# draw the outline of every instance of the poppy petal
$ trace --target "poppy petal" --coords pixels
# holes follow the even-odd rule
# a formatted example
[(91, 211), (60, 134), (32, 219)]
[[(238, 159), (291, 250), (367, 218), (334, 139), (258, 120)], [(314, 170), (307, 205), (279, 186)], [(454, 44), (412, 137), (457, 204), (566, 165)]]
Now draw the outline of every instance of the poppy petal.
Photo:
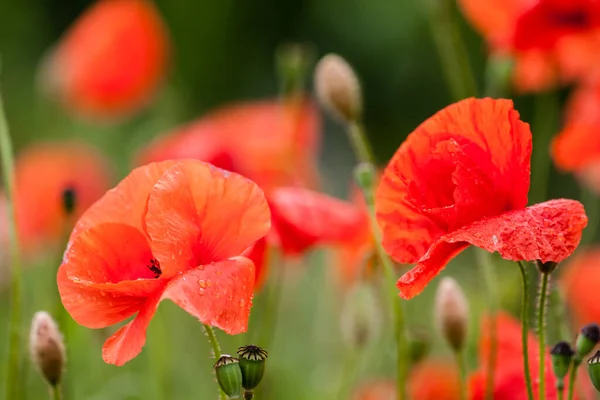
[(506, 46), (509, 39), (512, 34), (517, 17), (522, 11), (524, 5), (529, 0), (488, 0), (484, 1), (474, 0), (459, 0), (458, 3), (467, 19), (474, 25), (477, 30), (483, 34), (493, 47), (499, 47)]
[(199, 266), (173, 278), (165, 290), (164, 297), (170, 299), (187, 312), (199, 319), (202, 323), (217, 327), (229, 334), (238, 334), (246, 331), (251, 307), (254, 285), (254, 267), (252, 261), (244, 257), (235, 257), (228, 260)]
[(323, 244), (339, 244), (354, 239), (355, 231), (364, 224), (365, 216), (360, 208), (350, 203), (319, 193), (299, 187), (282, 187), (273, 190), (269, 197), (269, 203), (273, 217), (273, 225), (278, 237), (281, 246), (287, 254), (299, 254), (314, 245)]
[(151, 239), (152, 252), (159, 261), (165, 276), (172, 276), (179, 271), (240, 255), (244, 250), (267, 233), (270, 227), (270, 212), (262, 191), (255, 183), (241, 176), (198, 161), (184, 161), (165, 172), (153, 189), (149, 199), (146, 220), (147, 231)]
[(121, 366), (135, 357), (139, 354), (146, 341), (146, 331), (151, 319), (155, 313), (162, 296), (162, 291), (159, 291), (146, 299), (140, 308), (135, 318), (130, 322), (121, 328), (113, 335), (106, 340), (102, 350), (103, 360), (107, 363)]
[(255, 291), (260, 290), (267, 278), (269, 271), (270, 246), (268, 248), (266, 237), (259, 240), (245, 250), (245, 251), (240, 255), (249, 259), (253, 262), (255, 270)]
[(149, 164), (135, 169), (114, 188), (110, 190), (84, 213), (77, 223), (71, 235), (71, 239), (80, 232), (100, 223), (120, 223), (132, 226), (143, 232), (144, 228), (143, 218), (145, 213), (149, 194), (153, 187), (166, 170), (176, 164), (178, 161), (169, 160), (162, 162)]
[(145, 298), (126, 294), (110, 292), (93, 287), (86, 286), (73, 281), (67, 277), (66, 268), (64, 264), (59, 267), (57, 277), (57, 284), (62, 303), (65, 308), (74, 320), (79, 324), (88, 328), (97, 329), (113, 325), (130, 317), (138, 311), (144, 302)]
[(540, 260), (544, 262), (551, 261), (560, 262), (569, 256), (579, 244), (583, 228), (587, 225), (587, 217), (581, 203), (573, 200), (559, 199), (534, 205), (524, 209), (513, 211), (478, 221), (444, 236), (435, 242), (414, 268), (401, 277), (397, 284), (403, 298), (411, 298), (420, 293), (424, 288), (445, 266), (450, 259), (469, 245), (473, 245), (491, 252), (497, 252), (505, 259), (516, 261), (524, 260), (529, 261)]

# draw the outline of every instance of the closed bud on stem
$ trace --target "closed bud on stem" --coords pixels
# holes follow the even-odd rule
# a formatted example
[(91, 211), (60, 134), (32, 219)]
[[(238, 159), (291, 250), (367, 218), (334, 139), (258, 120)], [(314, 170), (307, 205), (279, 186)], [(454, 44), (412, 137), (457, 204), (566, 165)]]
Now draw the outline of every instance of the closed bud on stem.
[(561, 341), (556, 344), (550, 351), (553, 369), (555, 375), (561, 382), (567, 374), (569, 370), (570, 365), (575, 352), (569, 343), (565, 341)]
[(463, 349), (467, 334), (468, 324), (468, 302), (462, 290), (456, 281), (451, 278), (447, 277), (442, 279), (438, 287), (435, 300), (435, 314), (438, 327), (455, 352), (459, 352)]
[(240, 362), (240, 366), (242, 374), (242, 386), (247, 391), (252, 391), (259, 385), (263, 378), (265, 369), (266, 361), (269, 353), (260, 347), (253, 345), (248, 345), (239, 348), (237, 352)]
[(359, 121), (361, 119), (362, 107), (361, 88), (357, 77), (351, 66), (341, 57), (335, 54), (328, 54), (321, 59), (316, 67), (314, 79), (315, 89), (317, 96), (322, 104), (336, 117), (347, 123)]
[(381, 315), (379, 311), (377, 295), (373, 287), (366, 283), (358, 283), (347, 293), (341, 314), (341, 328), (342, 336), (348, 345), (354, 348), (363, 348), (376, 339), (379, 334), (382, 321)]
[(367, 162), (362, 162), (357, 164), (354, 170), (355, 179), (360, 188), (364, 190), (371, 190), (374, 188), (377, 177), (377, 173), (375, 167), (371, 163)]
[(593, 384), (596, 390), (600, 392), (600, 351), (597, 351), (595, 355), (588, 360), (588, 373)]
[(44, 378), (52, 387), (56, 387), (60, 383), (66, 362), (65, 348), (62, 335), (59, 330), (56, 323), (48, 313), (44, 311), (38, 311), (33, 317), (30, 334), (30, 351), (32, 360), (34, 364)]
[(224, 353), (215, 364), (214, 368), (218, 383), (222, 391), (231, 399), (241, 399), (242, 393), (242, 374), (239, 361), (238, 359)]
[(596, 323), (592, 323), (585, 326), (581, 329), (576, 341), (575, 347), (576, 357), (580, 359), (580, 360), (585, 356), (591, 352), (600, 339), (600, 328)]

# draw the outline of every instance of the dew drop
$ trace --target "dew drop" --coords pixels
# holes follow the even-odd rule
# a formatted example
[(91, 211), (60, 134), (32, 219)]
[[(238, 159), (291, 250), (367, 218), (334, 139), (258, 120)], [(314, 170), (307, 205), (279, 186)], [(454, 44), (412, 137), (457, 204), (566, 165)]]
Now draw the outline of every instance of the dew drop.
[(204, 289), (209, 286), (205, 280), (201, 279), (197, 281), (199, 282), (198, 283), (201, 288)]

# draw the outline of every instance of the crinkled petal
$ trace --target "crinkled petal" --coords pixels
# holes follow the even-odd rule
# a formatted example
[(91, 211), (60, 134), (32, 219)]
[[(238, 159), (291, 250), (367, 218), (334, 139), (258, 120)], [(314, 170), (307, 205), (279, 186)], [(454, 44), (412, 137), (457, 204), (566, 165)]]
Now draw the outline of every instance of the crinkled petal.
[(165, 172), (153, 189), (148, 202), (148, 211), (145, 220), (153, 254), (160, 262), (163, 273), (167, 276), (201, 265), (238, 256), (253, 243), (266, 235), (270, 227), (270, 212), (262, 190), (253, 182), (241, 176), (198, 161), (184, 161)]
[(266, 237), (259, 240), (245, 250), (245, 251), (240, 255), (249, 259), (253, 262), (255, 270), (255, 292), (261, 289), (265, 281), (267, 280), (269, 271), (269, 262), (270, 248), (267, 243)]
[(419, 261), (415, 267), (399, 279), (397, 285), (403, 298), (411, 298), (420, 293), (424, 288), (445, 266), (450, 259), (469, 245), (474, 245), (490, 252), (498, 252), (503, 258), (516, 261), (522, 260), (531, 261), (535, 260), (560, 262), (569, 256), (579, 244), (582, 232), (587, 223), (587, 217), (581, 203), (573, 200), (559, 199), (538, 204), (524, 209), (508, 212), (498, 216), (481, 220), (444, 236), (437, 241)]
[(252, 300), (254, 285), (254, 267), (252, 261), (244, 257), (236, 257), (229, 260), (199, 266), (176, 276), (167, 287), (164, 296), (192, 315), (198, 318), (202, 323), (217, 327), (230, 334), (238, 334), (246, 331)]

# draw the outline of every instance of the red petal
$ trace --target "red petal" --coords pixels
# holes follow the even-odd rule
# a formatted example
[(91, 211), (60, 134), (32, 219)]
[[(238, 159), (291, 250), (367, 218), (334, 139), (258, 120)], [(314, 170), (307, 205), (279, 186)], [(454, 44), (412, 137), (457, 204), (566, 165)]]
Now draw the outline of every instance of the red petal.
[(511, 101), (486, 99), (467, 99), (447, 107), (423, 123), (410, 135), (393, 157), (384, 173), (376, 195), (377, 217), (383, 233), (383, 245), (393, 258), (400, 262), (415, 262), (422, 257), (430, 246), (446, 233), (484, 217), (490, 217), (509, 210), (523, 208), (526, 204), (529, 185), (529, 160), (531, 152), (531, 135), (528, 125), (520, 121)]
[(144, 302), (135, 318), (130, 322), (121, 328), (105, 342), (102, 353), (104, 362), (121, 366), (135, 357), (141, 352), (146, 340), (146, 331), (149, 324), (156, 311), (162, 295), (162, 290), (151, 296)]
[(241, 255), (249, 259), (253, 262), (255, 269), (255, 292), (261, 289), (268, 276), (269, 270), (269, 259), (268, 252), (270, 252), (267, 243), (266, 236), (256, 242), (242, 253)]
[(574, 315), (573, 314), (576, 326), (578, 328), (592, 321), (600, 321), (600, 302), (597, 301), (596, 293), (600, 284), (600, 248), (597, 247), (576, 253), (568, 264), (561, 267), (560, 285), (564, 292), (564, 297)]
[(414, 268), (399, 279), (397, 284), (403, 298), (411, 298), (420, 293), (429, 282), (445, 267), (446, 263), (460, 251), (470, 244), (492, 252), (497, 252), (505, 259), (516, 261), (522, 260), (531, 261), (535, 260), (560, 262), (569, 256), (575, 249), (579, 243), (583, 229), (588, 222), (582, 204), (573, 200), (559, 199), (538, 204), (524, 209), (508, 212), (496, 217), (481, 220), (444, 236), (433, 245)]
[(244, 250), (267, 233), (270, 227), (270, 214), (267, 203), (261, 190), (255, 183), (243, 177), (198, 161), (184, 161), (166, 172), (155, 186), (149, 198), (146, 219), (147, 232), (151, 239), (152, 252), (160, 262), (165, 276), (172, 276), (179, 271), (240, 255)]
[(273, 190), (269, 198), (269, 203), (273, 217), (273, 225), (283, 249), (287, 254), (298, 254), (313, 246), (323, 244), (338, 244), (353, 239), (355, 230), (363, 224), (365, 216), (359, 207), (344, 201), (299, 187), (284, 187)]
[(246, 331), (252, 300), (254, 285), (254, 266), (249, 259), (242, 257), (236, 257), (229, 260), (199, 266), (175, 277), (169, 284), (165, 292), (165, 297), (170, 299), (186, 311), (199, 319), (202, 323), (217, 327), (230, 334), (238, 334)]

